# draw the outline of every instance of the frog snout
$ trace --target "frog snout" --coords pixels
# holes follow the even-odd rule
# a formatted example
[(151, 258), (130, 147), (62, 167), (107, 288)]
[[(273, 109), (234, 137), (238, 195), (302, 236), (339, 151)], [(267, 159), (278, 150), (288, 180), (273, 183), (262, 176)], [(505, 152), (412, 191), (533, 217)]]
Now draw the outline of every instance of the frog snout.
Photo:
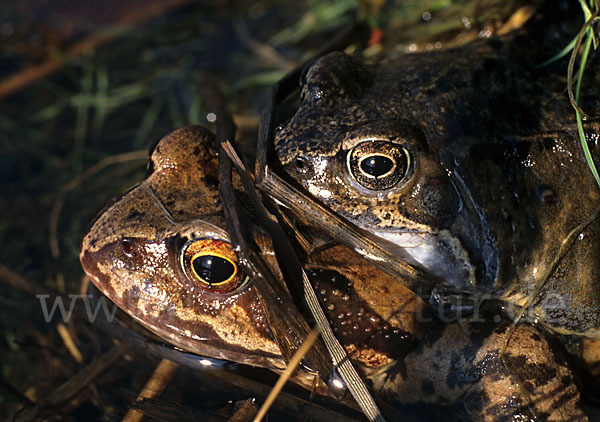
[(293, 167), (296, 172), (305, 176), (308, 176), (314, 172), (313, 166), (309, 159), (303, 156), (299, 156), (294, 158), (292, 162)]
[(460, 209), (461, 203), (458, 193), (453, 185), (446, 179), (440, 176), (425, 179), (419, 190), (419, 194), (413, 198), (415, 201), (414, 207), (420, 211), (422, 223), (435, 226), (439, 228), (445, 228), (452, 224)]

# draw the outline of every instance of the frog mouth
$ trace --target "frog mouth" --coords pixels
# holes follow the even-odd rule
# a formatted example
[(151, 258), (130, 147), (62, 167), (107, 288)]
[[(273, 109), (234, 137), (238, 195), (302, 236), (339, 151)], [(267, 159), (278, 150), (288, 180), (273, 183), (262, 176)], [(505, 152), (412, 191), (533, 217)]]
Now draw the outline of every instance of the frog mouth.
[(396, 256), (402, 259), (413, 260), (416, 265), (434, 274), (453, 287), (471, 289), (477, 284), (481, 286), (493, 286), (498, 276), (498, 254), (494, 238), (490, 232), (490, 228), (485, 216), (485, 211), (478, 206), (462, 178), (457, 171), (451, 171), (450, 179), (460, 200), (460, 205), (452, 223), (445, 229), (430, 232), (412, 228), (398, 228), (394, 230), (373, 230), (371, 235), (376, 235), (379, 243)]
[(471, 265), (468, 253), (463, 247), (458, 239), (454, 238), (446, 229), (435, 233), (412, 231), (382, 231), (376, 230), (371, 233), (379, 238), (378, 243), (386, 243), (385, 248), (399, 258), (411, 260), (416, 265), (435, 275), (451, 285), (460, 288), (467, 288), (475, 284), (475, 268)]

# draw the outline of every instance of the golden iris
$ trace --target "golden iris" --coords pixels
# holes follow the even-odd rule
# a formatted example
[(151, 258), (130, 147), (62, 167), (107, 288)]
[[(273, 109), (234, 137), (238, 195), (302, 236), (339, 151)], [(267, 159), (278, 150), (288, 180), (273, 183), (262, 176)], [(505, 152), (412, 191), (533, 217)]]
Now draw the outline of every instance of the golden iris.
[(231, 247), (230, 243), (219, 239), (202, 238), (198, 239), (193, 239), (184, 246), (181, 256), (181, 264), (185, 273), (197, 286), (207, 290), (221, 293), (225, 293), (233, 291), (241, 287), (245, 282), (244, 278), (239, 270), (237, 262), (237, 257)]

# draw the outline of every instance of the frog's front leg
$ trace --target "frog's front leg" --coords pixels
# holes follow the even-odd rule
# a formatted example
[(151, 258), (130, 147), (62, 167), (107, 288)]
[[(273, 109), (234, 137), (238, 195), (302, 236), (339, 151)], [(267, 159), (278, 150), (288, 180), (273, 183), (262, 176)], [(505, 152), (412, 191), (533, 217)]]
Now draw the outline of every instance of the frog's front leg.
[(504, 357), (506, 367), (500, 357), (508, 328), (507, 324), (496, 325), (491, 323), (462, 321), (439, 326), (428, 333), (420, 346), (397, 364), (397, 369), (373, 376), (373, 387), (385, 396), (401, 404), (418, 403), (459, 403), (457, 411), (466, 413), (465, 417), (488, 421), (521, 417), (527, 420), (562, 421), (588, 420), (580, 406), (581, 398), (571, 369), (558, 355), (545, 333), (534, 327), (524, 324), (516, 326)]

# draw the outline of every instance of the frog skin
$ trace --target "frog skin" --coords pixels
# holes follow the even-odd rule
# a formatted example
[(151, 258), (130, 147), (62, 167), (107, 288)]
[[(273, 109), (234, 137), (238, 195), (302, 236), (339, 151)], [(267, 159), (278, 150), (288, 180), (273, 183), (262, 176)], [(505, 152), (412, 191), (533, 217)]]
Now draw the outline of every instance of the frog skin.
[[(226, 256), (237, 266), (236, 257), (227, 254), (222, 242), (229, 242), (215, 177), (217, 171), (212, 134), (200, 128), (182, 128), (162, 139), (152, 154), (152, 172), (143, 182), (111, 204), (100, 214), (83, 241), (81, 253), (82, 265), (97, 287), (109, 298), (141, 324), (179, 348), (199, 354), (280, 370), (284, 362), (265, 320), (263, 306), (277, 306), (278, 302), (260, 303), (250, 279), (242, 286), (236, 280), (227, 294), (210, 291), (185, 268), (185, 247), (192, 239), (217, 240), (218, 249), (208, 244), (210, 254)], [(499, 361), (500, 336), (506, 328), (482, 323), (442, 324), (431, 318), (427, 305), (418, 297), (354, 252), (342, 246), (336, 246), (308, 256), (305, 266), (318, 297), (336, 335), (358, 367), (372, 380), (375, 392), (398, 404), (428, 404), (465, 406), (476, 420), (496, 418), (500, 415), (530, 415), (525, 401)], [(569, 368), (555, 356), (546, 337), (531, 327), (518, 325), (515, 334), (522, 348), (508, 350), (508, 356), (518, 358), (520, 373), (532, 387), (530, 399), (538, 413), (553, 416), (548, 420), (585, 420), (579, 406), (579, 393)], [(273, 256), (268, 242), (262, 242), (264, 256)]]
[[(152, 152), (150, 176), (105, 209), (98, 217), (83, 240), (80, 257), (83, 268), (103, 294), (145, 327), (179, 348), (215, 358), (283, 370), (285, 364), (273, 335), (266, 323), (264, 310), (255, 290), (251, 287), (237, 266), (227, 233), (218, 191), (218, 180), (211, 175), (218, 175), (217, 159), (211, 146), (215, 136), (201, 128), (183, 128), (165, 137)], [(211, 256), (220, 257), (224, 272), (235, 268), (239, 272), (230, 280), (211, 287), (195, 276), (203, 270), (190, 265), (194, 257), (203, 252)]]
[[(359, 228), (394, 255), (440, 278), (440, 289), (457, 290), (504, 299), (516, 308), (525, 305), (538, 286), (545, 283), (527, 314), (561, 333), (600, 338), (600, 225), (593, 215), (600, 201), (600, 192), (586, 163), (578, 137), (574, 113), (566, 93), (566, 66), (560, 63), (544, 68), (535, 67), (544, 60), (532, 51), (550, 51), (523, 36), (512, 36), (511, 40), (485, 39), (459, 48), (405, 55), (370, 66), (338, 51), (317, 59), (306, 71), (301, 82), (301, 102), (293, 118), (275, 130), (275, 153), (284, 170), (316, 199)], [(597, 57), (586, 71), (582, 108), (594, 114), (600, 107), (600, 75)], [(598, 156), (599, 118), (590, 117), (583, 123), (593, 156)], [(571, 241), (559, 257), (560, 246), (567, 237)]]
[[(336, 336), (345, 347), (350, 357), (371, 381), (373, 390), (390, 403), (402, 405), (434, 405), (443, 407), (432, 417), (454, 420), (542, 420), (547, 421), (588, 420), (580, 406), (580, 395), (570, 368), (561, 357), (560, 349), (543, 330), (525, 323), (516, 326), (505, 354), (506, 368), (500, 357), (509, 327), (506, 321), (496, 322), (482, 318), (446, 323), (438, 321), (420, 299), (395, 280), (351, 250), (339, 246), (318, 253), (310, 258), (306, 268)], [(520, 390), (517, 383), (522, 383), (524, 391)], [(417, 313), (416, 323), (411, 322)], [(365, 320), (375, 323), (365, 325)]]

